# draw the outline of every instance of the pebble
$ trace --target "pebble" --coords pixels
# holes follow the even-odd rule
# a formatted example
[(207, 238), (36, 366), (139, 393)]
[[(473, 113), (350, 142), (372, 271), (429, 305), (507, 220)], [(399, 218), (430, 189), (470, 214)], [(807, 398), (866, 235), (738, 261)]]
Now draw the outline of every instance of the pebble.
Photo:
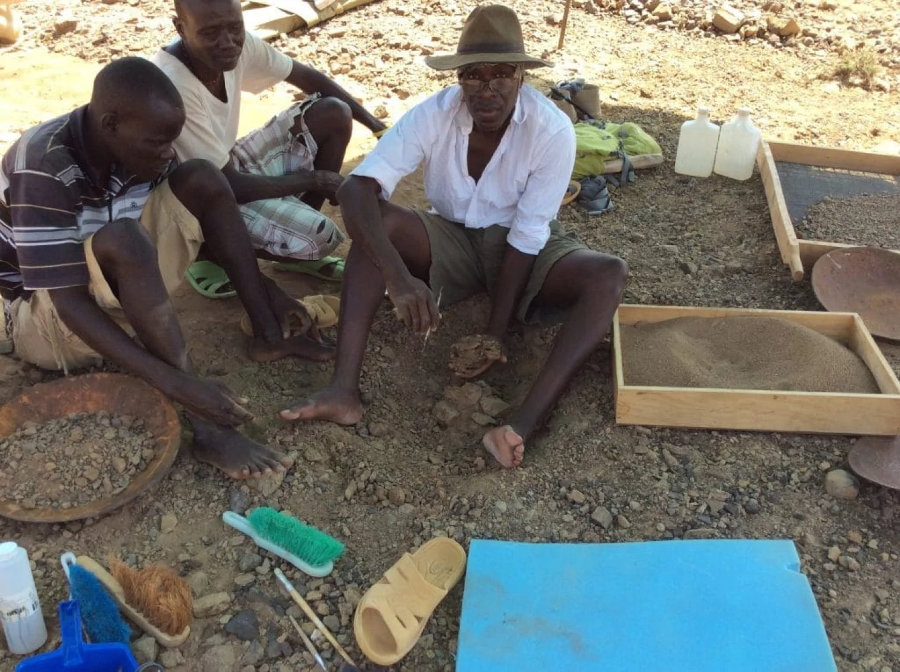
[(242, 641), (251, 641), (257, 639), (259, 635), (259, 620), (255, 611), (251, 609), (245, 609), (234, 615), (228, 622), (225, 627), (225, 631), (235, 636)]
[(434, 404), (433, 411), (432, 411), (439, 423), (446, 426), (453, 422), (460, 415), (459, 411), (448, 403), (448, 401), (440, 400)]
[(496, 501), (493, 506), (501, 513), (506, 513), (508, 509), (507, 503), (503, 501)]
[(392, 505), (399, 506), (405, 503), (405, 493), (403, 489), (399, 487), (392, 487), (388, 492), (388, 498)]
[(169, 513), (162, 516), (160, 522), (160, 530), (163, 534), (173, 532), (176, 527), (178, 522), (177, 517), (173, 514)]
[(831, 471), (826, 475), (825, 484), (826, 491), (833, 497), (844, 500), (855, 500), (859, 493), (859, 484), (856, 478), (850, 473), (841, 469), (836, 469)]
[(855, 544), (860, 544), (864, 541), (862, 535), (860, 532), (855, 530), (852, 530), (847, 533), (847, 539), (851, 542)]
[(245, 587), (254, 584), (256, 580), (256, 575), (253, 573), (243, 573), (237, 575), (234, 580), (235, 585), (241, 587)]
[(568, 499), (572, 502), (580, 505), (584, 503), (587, 497), (580, 491), (576, 489), (572, 489), (568, 494)]
[(834, 562), (838, 561), (842, 554), (840, 548), (836, 546), (834, 546), (828, 549), (827, 555), (828, 559)]
[(54, 24), (54, 34), (57, 36), (61, 36), (75, 31), (78, 26), (78, 21), (69, 15), (61, 15)]
[(204, 653), (200, 659), (200, 668), (201, 672), (221, 672), (234, 669), (237, 661), (234, 647), (230, 644), (220, 644), (209, 649)]
[(209, 586), (209, 577), (203, 570), (198, 570), (193, 572), (186, 577), (186, 581), (191, 588), (194, 596), (196, 597), (205, 594)]
[(229, 593), (222, 592), (207, 595), (195, 600), (193, 606), (193, 613), (196, 618), (206, 618), (218, 615), (222, 613), (228, 609), (231, 603), (231, 597)]
[(185, 659), (178, 649), (166, 649), (159, 654), (159, 662), (167, 669), (172, 669), (183, 663)]
[(248, 552), (242, 556), (239, 562), (239, 567), (242, 572), (248, 572), (254, 570), (258, 567), (263, 564), (263, 558), (258, 554), (254, 552)]
[(312, 462), (322, 462), (325, 458), (321, 451), (313, 447), (308, 447), (304, 452), (304, 456), (307, 461)]
[(485, 396), (480, 401), (480, 406), (482, 411), (489, 416), (494, 417), (502, 416), (509, 408), (509, 404), (498, 397), (492, 396)]
[(608, 509), (604, 506), (599, 506), (592, 512), (591, 517), (592, 520), (597, 523), (604, 529), (608, 529), (612, 526), (613, 519), (612, 515)]
[(138, 663), (141, 664), (156, 661), (159, 651), (159, 645), (155, 639), (148, 634), (134, 641), (131, 646)]

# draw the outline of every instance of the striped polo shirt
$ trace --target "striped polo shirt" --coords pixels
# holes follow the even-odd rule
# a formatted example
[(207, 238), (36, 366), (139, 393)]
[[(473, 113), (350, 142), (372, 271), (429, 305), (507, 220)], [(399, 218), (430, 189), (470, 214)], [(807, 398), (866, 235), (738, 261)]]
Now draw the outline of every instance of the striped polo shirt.
[(126, 173), (114, 166), (106, 184), (100, 184), (100, 177), (86, 159), (85, 128), (87, 105), (70, 113), (31, 128), (14, 143), (0, 163), (0, 294), (9, 301), (21, 295), (26, 298), (35, 290), (89, 285), (89, 276), (82, 242), (107, 224), (122, 218), (138, 219), (152, 190), (163, 181), (174, 166), (174, 161), (164, 175), (151, 182)]

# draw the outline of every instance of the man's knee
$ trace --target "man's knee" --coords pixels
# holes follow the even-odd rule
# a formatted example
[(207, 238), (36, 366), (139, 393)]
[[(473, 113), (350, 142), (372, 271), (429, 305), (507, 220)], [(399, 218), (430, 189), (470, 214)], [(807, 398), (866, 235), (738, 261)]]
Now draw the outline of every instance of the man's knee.
[(328, 97), (320, 100), (310, 107), (305, 114), (305, 122), (313, 136), (320, 143), (330, 136), (339, 136), (348, 140), (352, 132), (352, 112), (348, 104), (336, 98)]
[(630, 275), (628, 264), (623, 259), (614, 256), (598, 254), (592, 262), (586, 280), (585, 286), (596, 292), (599, 287), (607, 292), (613, 294), (617, 297), (621, 296)]
[(195, 215), (208, 203), (220, 203), (223, 199), (234, 200), (234, 196), (229, 184), (222, 171), (206, 160), (192, 159), (178, 166), (168, 178), (169, 185), (177, 199)]
[(157, 264), (157, 251), (147, 231), (137, 219), (126, 218), (115, 221), (105, 226), (96, 233), (91, 240), (91, 249), (98, 262), (105, 271), (120, 269), (142, 268), (152, 264)]

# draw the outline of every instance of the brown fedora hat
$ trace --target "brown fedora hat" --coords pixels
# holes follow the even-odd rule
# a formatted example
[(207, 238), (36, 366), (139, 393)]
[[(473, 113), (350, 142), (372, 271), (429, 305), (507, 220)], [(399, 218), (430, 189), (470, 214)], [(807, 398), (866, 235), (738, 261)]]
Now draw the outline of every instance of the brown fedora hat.
[(521, 65), (526, 68), (548, 67), (552, 65), (541, 59), (526, 54), (520, 22), (515, 12), (506, 6), (496, 4), (476, 7), (470, 14), (464, 24), (456, 53), (429, 57), (425, 59), (426, 64), (437, 70), (451, 70), (477, 63), (505, 63)]

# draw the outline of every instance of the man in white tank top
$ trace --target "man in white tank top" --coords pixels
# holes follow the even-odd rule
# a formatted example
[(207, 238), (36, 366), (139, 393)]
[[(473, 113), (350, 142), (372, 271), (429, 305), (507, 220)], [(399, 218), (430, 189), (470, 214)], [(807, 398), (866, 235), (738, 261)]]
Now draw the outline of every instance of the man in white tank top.
[[(378, 136), (386, 127), (336, 83), (313, 68), (297, 62), (245, 31), (239, 0), (175, 0), (177, 40), (160, 50), (151, 60), (173, 80), (184, 101), (188, 121), (174, 146), (180, 160), (203, 158), (220, 167), (233, 188), (259, 257), (283, 263), (282, 268), (340, 281), (344, 260), (327, 256), (345, 239), (340, 229), (319, 210), (325, 199), (333, 196), (342, 179), (339, 173), (351, 134), (352, 120), (358, 120)], [(238, 140), (241, 91), (257, 93), (285, 80), (307, 94), (307, 99), (282, 112), (261, 128)], [(207, 261), (189, 268), (188, 278), (192, 285), (211, 299), (233, 295), (227, 277)]]

